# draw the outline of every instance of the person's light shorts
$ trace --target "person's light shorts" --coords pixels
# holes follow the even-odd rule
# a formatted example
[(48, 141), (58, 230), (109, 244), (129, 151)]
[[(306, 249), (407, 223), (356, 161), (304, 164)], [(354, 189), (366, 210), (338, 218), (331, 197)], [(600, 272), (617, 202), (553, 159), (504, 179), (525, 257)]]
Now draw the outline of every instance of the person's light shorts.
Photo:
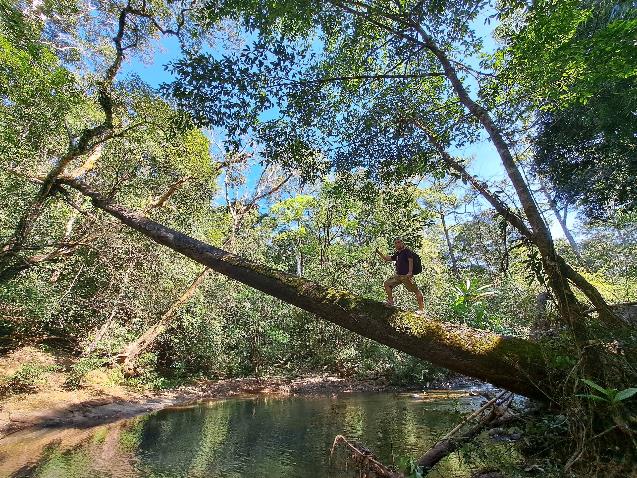
[(408, 290), (414, 293), (418, 293), (419, 291), (412, 276), (394, 274), (386, 280), (384, 284), (392, 288), (398, 285), (403, 284), (406, 288)]

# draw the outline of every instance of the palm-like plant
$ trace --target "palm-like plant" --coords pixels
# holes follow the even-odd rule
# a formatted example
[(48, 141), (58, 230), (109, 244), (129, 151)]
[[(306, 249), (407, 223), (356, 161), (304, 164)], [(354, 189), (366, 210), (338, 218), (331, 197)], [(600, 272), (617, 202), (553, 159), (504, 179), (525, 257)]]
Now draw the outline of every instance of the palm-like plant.
[(479, 286), (477, 282), (467, 278), (466, 281), (458, 286), (453, 286), (456, 293), (455, 301), (452, 306), (454, 311), (459, 315), (465, 316), (472, 312), (474, 313), (475, 317), (479, 321), (483, 319), (486, 311), (485, 298), (495, 295), (495, 291), (490, 284)]

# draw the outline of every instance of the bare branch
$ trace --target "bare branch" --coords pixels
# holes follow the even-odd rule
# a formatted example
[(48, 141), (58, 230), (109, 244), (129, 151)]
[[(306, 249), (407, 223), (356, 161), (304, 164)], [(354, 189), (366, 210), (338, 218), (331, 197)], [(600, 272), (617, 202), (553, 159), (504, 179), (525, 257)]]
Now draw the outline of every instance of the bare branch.
[(145, 209), (147, 211), (154, 209), (160, 208), (187, 182), (195, 178), (192, 176), (186, 176), (179, 179), (170, 185), (167, 191), (160, 196), (153, 200)]

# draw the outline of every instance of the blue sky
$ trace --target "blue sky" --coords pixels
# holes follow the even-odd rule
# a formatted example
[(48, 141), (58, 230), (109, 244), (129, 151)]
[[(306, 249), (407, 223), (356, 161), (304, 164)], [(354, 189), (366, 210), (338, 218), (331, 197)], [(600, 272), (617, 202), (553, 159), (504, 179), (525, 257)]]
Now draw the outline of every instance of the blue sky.
[[(122, 68), (123, 76), (134, 74), (138, 75), (142, 80), (152, 86), (157, 87), (163, 83), (170, 82), (173, 78), (165, 67), (172, 61), (179, 59), (181, 54), (179, 43), (175, 37), (164, 37), (157, 41), (151, 55), (147, 56), (143, 62), (136, 58), (126, 61)], [(485, 137), (482, 141), (454, 150), (454, 154), (473, 158), (470, 169), (471, 172), (482, 180), (487, 182), (503, 180), (506, 176), (496, 151), (491, 142)], [(492, 51), (496, 48), (496, 44), (492, 37), (492, 33), (495, 26), (494, 22), (485, 24), (485, 14), (475, 21), (473, 26), (483, 39), (485, 50)], [(563, 233), (552, 216), (547, 217), (551, 223), (551, 230), (555, 238), (563, 237)], [(479, 66), (475, 60), (470, 59), (466, 62), (473, 67)], [(573, 219), (572, 214), (568, 225), (572, 226)], [(258, 171), (255, 171), (253, 176), (258, 176)], [(250, 187), (250, 180), (246, 186)]]
[(143, 62), (137, 58), (131, 60), (127, 60), (123, 65), (121, 70), (123, 75), (137, 74), (140, 78), (153, 87), (157, 87), (162, 83), (170, 81), (173, 77), (163, 68), (170, 62), (179, 59), (181, 55), (180, 46), (178, 40), (172, 36), (166, 36), (155, 42), (153, 53)]

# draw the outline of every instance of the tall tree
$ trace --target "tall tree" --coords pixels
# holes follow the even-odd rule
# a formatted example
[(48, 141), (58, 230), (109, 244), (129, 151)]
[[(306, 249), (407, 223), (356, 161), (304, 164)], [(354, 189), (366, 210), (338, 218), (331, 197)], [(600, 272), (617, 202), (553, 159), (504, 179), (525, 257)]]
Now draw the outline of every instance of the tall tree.
[[(149, 124), (143, 118), (145, 106), (138, 95), (125, 96), (136, 88), (148, 91), (144, 86), (133, 82), (120, 89), (115, 83), (126, 55), (137, 53), (158, 33), (179, 34), (187, 7), (163, 8), (160, 4), (152, 6), (142, 2), (139, 6), (131, 2), (106, 6), (95, 11), (79, 1), (77, 6), (90, 19), (114, 27), (108, 46), (103, 49), (106, 53), (94, 59), (97, 70), (85, 86), (87, 91), (94, 91), (93, 98), (82, 98), (81, 104), (87, 110), (73, 118), (73, 124), (65, 123), (64, 115), (71, 113), (71, 106), (79, 106), (80, 87), (44, 44), (57, 29), (62, 29), (65, 38), (83, 37), (92, 33), (89, 25), (78, 26), (71, 18), (73, 14), (67, 11), (65, 17), (52, 12), (44, 4), (36, 16), (28, 7), (23, 14), (14, 6), (4, 7), (11, 14), (2, 24), (2, 29), (27, 46), (18, 56), (23, 61), (13, 62), (5, 77), (22, 83), (14, 85), (15, 89), (4, 85), (1, 92), (4, 98), (2, 113), (7, 120), (18, 119), (12, 129), (21, 130), (27, 140), (38, 148), (39, 169), (45, 164), (54, 164), (43, 173), (37, 192), (31, 199), (23, 201), (24, 207), (8, 237), (3, 237), (0, 252), (0, 276), (12, 277), (10, 272), (28, 265), (28, 258), (24, 258), (23, 251), (46, 208), (56, 179), (65, 174), (82, 175), (93, 168), (103, 146), (111, 140), (134, 135), (134, 130)], [(49, 143), (33, 133), (37, 131), (29, 127), (28, 120), (36, 111), (43, 111), (55, 124), (56, 130), (42, 130), (39, 134), (53, 134)], [(44, 73), (49, 74), (38, 88), (34, 90), (30, 70), (39, 71), (24, 61), (31, 57), (46, 61)], [(15, 145), (19, 131), (8, 130), (7, 144)], [(68, 100), (69, 90), (75, 90), (75, 103)], [(7, 159), (10, 164), (22, 166), (18, 158)], [(136, 118), (126, 115), (132, 110), (139, 114)], [(163, 22), (176, 24), (174, 28), (163, 26)], [(76, 163), (80, 164), (72, 171), (68, 170)], [(52, 47), (57, 48), (58, 44), (53, 40)], [(26, 99), (27, 109), (21, 105)], [(67, 134), (59, 134), (63, 127)], [(65, 27), (76, 31), (64, 31)], [(45, 125), (38, 120), (38, 125)]]
[[(352, 2), (335, 0), (319, 6), (309, 2), (294, 2), (280, 8), (271, 7), (258, 12), (239, 2), (245, 14), (245, 25), (260, 35), (239, 54), (216, 58), (206, 54), (194, 55), (175, 64), (174, 71), (178, 78), (171, 88), (172, 96), (202, 121), (227, 127), (233, 139), (246, 130), (256, 130), (267, 145), (271, 159), (304, 164), (308, 157), (326, 156), (337, 169), (367, 168), (371, 176), (387, 181), (399, 181), (419, 173), (437, 171), (452, 172), (471, 184), (504, 219), (537, 249), (545, 276), (562, 318), (573, 334), (574, 341), (585, 355), (594, 354), (587, 344), (586, 309), (571, 288), (576, 286), (592, 304), (603, 322), (621, 331), (622, 325), (597, 289), (557, 254), (551, 233), (520, 170), (509, 141), (516, 118), (507, 118), (507, 107), (494, 107), (472, 94), (468, 74), (474, 75), (478, 84), (491, 82), (492, 76), (478, 72), (461, 61), (479, 50), (481, 42), (470, 26), (484, 4), (477, 2), (392, 2), (388, 1)], [(474, 140), (484, 133), (494, 145), (521, 208), (507, 203), (478, 179), (469, 174), (463, 161), (449, 154), (450, 146)], [(275, 106), (280, 112), (279, 119), (259, 121), (260, 113)], [(590, 374), (594, 372), (592, 356), (585, 360)]]

